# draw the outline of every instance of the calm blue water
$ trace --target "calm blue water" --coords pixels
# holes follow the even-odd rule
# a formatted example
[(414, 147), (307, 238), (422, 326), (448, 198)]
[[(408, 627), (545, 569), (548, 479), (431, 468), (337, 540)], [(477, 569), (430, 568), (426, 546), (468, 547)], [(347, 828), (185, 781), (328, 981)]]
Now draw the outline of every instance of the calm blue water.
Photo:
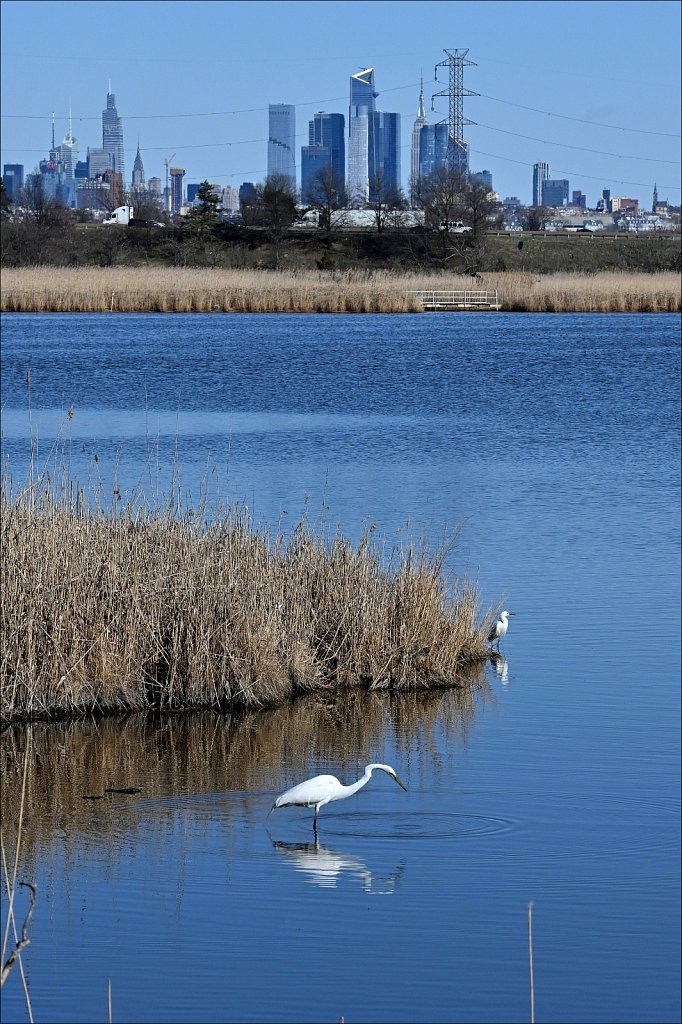
[[(111, 977), (114, 1021), (379, 1021), (508, 1022), (529, 1020), (527, 906), (532, 899), (536, 1021), (672, 1022), (680, 1019), (680, 649), (679, 316), (437, 314), (394, 316), (4, 315), (2, 355), (2, 448), (18, 487), (29, 456), (27, 368), (38, 468), (51, 469), (55, 452), (77, 479), (98, 483), (107, 504), (115, 482), (126, 498), (156, 503), (175, 476), (186, 504), (218, 499), (246, 503), (258, 524), (295, 523), (302, 513), (356, 539), (371, 522), (388, 545), (406, 533), (434, 538), (463, 523), (448, 569), (478, 575), (482, 604), (503, 602), (517, 613), (503, 646), (504, 662), (489, 665), (464, 699), (446, 693), (428, 702), (372, 700), (345, 710), (323, 700), (238, 722), (202, 716), (189, 721), (41, 726), (33, 730), (31, 821), (22, 866), (41, 889), (25, 962), (36, 1021), (106, 1020), (107, 981)], [(323, 809), (316, 848), (309, 811), (290, 809), (263, 819), (277, 793), (313, 773), (330, 772), (349, 782), (370, 761), (389, 762), (408, 786), (407, 794), (381, 775), (350, 801)], [(17, 971), (3, 989), (3, 1022), (27, 1019)], [(141, 794), (82, 801), (105, 786), (141, 785)], [(24, 730), (3, 736), (5, 766), (27, 741)]]

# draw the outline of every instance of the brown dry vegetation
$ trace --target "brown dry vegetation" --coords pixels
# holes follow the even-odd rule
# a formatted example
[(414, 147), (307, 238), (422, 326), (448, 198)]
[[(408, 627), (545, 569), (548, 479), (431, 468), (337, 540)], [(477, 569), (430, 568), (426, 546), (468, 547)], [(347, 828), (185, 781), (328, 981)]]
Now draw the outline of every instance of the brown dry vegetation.
[(328, 539), (301, 523), (288, 539), (255, 530), (245, 512), (229, 509), (213, 517), (142, 508), (105, 512), (80, 492), (57, 497), (51, 485), (12, 497), (5, 483), (2, 500), (0, 715), (6, 719), (87, 712), (208, 706), (244, 709), (280, 704), (297, 694), (318, 689), (351, 687), (404, 689), (453, 684), (463, 666), (486, 656), (485, 637), (490, 618), (479, 621), (475, 588), (467, 582), (448, 584), (443, 575), (446, 546), (430, 556), (425, 543), (398, 548), (386, 555), (368, 532), (356, 547), (339, 535)]
[(385, 271), (294, 271), (140, 268), (81, 268), (35, 267), (3, 270), (0, 303), (2, 311), (29, 312), (327, 312), (331, 313), (414, 312), (421, 308), (411, 291), (423, 289), (498, 289), (503, 310), (538, 312), (674, 312), (682, 310), (681, 279), (678, 273), (601, 272), (593, 274), (562, 273), (543, 275), (519, 272), (484, 273), (475, 282), (468, 276), (439, 273), (408, 274)]

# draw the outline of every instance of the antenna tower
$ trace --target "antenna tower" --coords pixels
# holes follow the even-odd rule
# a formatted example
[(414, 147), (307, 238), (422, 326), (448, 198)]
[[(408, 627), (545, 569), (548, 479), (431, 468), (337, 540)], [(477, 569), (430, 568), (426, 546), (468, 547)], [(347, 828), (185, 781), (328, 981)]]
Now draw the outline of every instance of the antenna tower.
[[(466, 59), (468, 48), (452, 50), (444, 50), (447, 57), (435, 66), (435, 81), (438, 82), (438, 69), (442, 67), (448, 67), (448, 88), (432, 95), (432, 111), (435, 97), (448, 97), (449, 104), (448, 123), (448, 150), (451, 166), (457, 168), (459, 154), (467, 154), (467, 145), (464, 139), (464, 126), (477, 123), (464, 117), (463, 110), (463, 96), (476, 96), (480, 94), (464, 88), (463, 83), (464, 66), (476, 66), (475, 62)], [(468, 172), (468, 165), (463, 169)]]

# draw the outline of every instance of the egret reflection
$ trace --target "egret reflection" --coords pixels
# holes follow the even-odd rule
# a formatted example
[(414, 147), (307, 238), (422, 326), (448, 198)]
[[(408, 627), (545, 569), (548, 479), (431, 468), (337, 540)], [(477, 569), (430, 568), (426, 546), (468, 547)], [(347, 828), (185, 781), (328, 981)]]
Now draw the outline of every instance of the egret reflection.
[(490, 651), (489, 655), (489, 659), (492, 663), (495, 671), (500, 680), (503, 685), (507, 685), (508, 681), (508, 662), (506, 658), (499, 653)]
[(321, 844), (316, 834), (313, 842), (295, 843), (272, 839), (274, 849), (304, 875), (307, 882), (324, 887), (335, 887), (339, 878), (346, 874), (361, 881), (363, 889), (368, 894), (392, 894), (397, 888), (406, 866), (404, 858), (391, 873), (386, 875), (371, 871), (365, 862), (358, 857), (332, 849)]

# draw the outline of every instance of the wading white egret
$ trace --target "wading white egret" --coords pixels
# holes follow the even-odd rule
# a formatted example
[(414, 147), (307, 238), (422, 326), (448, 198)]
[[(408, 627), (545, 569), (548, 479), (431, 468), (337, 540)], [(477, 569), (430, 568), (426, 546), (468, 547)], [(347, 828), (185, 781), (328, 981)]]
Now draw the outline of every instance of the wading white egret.
[(508, 628), (508, 616), (516, 614), (505, 610), (500, 613), (500, 617), (493, 625), (488, 635), (488, 642), (494, 645), (497, 641), (498, 651), (501, 639), (506, 635)]
[(312, 829), (317, 830), (317, 817), (321, 807), (331, 802), (345, 799), (353, 795), (359, 790), (370, 780), (373, 770), (378, 769), (388, 774), (407, 792), (406, 788), (400, 780), (392, 767), (384, 764), (368, 764), (365, 769), (363, 776), (351, 785), (345, 786), (336, 777), (329, 775), (316, 776), (293, 787), (282, 794), (276, 799), (270, 812), (277, 808), (292, 806), (314, 807), (315, 811)]

